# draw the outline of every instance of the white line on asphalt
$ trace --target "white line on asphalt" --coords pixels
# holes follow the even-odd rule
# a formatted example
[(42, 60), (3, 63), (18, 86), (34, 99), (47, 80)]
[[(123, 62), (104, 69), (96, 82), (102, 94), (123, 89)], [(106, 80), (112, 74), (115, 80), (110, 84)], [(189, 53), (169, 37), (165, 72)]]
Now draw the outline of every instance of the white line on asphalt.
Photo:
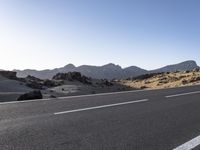
[[(160, 89), (146, 89), (142, 90), (132, 90), (128, 91), (112, 92), (106, 93), (90, 94), (81, 95), (71, 96), (61, 97), (53, 98), (39, 99), (29, 100), (17, 101), (1, 102), (0, 101), (0, 105), (10, 104), (23, 103), (35, 102), (39, 101), (43, 102), (41, 101), (57, 100), (57, 99), (62, 100), (73, 98), (77, 98), (88, 97), (103, 96), (110, 95), (123, 94), (130, 93), (134, 93), (146, 91), (158, 90)], [(161, 88), (160, 90), (162, 90)]]
[(175, 150), (190, 150), (198, 146), (199, 144), (200, 146), (200, 136), (197, 136), (197, 137), (187, 142), (182, 145), (178, 146), (179, 147), (172, 149)]
[(102, 96), (111, 95), (120, 94), (133, 93), (149, 91), (154, 91), (161, 90), (174, 89), (187, 87), (191, 87), (200, 86), (198, 85), (194, 85), (190, 86), (186, 86), (176, 87), (172, 87), (163, 89), (161, 88), (155, 89), (151, 89), (135, 90), (127, 91), (113, 92), (107, 93), (91, 94), (82, 95), (74, 96), (70, 96), (62, 97), (54, 98), (38, 99), (31, 100), (17, 101), (1, 102), (0, 101), (0, 105), (10, 104), (23, 103), (35, 102), (39, 101), (43, 102), (41, 101), (57, 100), (58, 99), (63, 100), (73, 98), (89, 97), (96, 96)]
[(14, 94), (24, 94), (24, 92), (0, 92), (0, 95), (4, 95), (5, 93), (5, 95)]
[(72, 96), (60, 97), (54, 98), (38, 99), (31, 100), (15, 101), (4, 102), (0, 102), (0, 105), (9, 104), (23, 103), (34, 102), (41, 101), (42, 103), (42, 101), (57, 100), (57, 99), (61, 100), (73, 98), (78, 98), (87, 97), (102, 96), (111, 95), (120, 94), (133, 93), (145, 91), (146, 90), (130, 90), (132, 91), (128, 91), (114, 92), (107, 93), (91, 94), (82, 95)]
[(23, 103), (33, 102), (42, 101), (54, 100), (56, 98), (48, 98), (50, 99), (46, 98), (48, 99), (38, 99), (30, 100), (16, 101), (0, 102), (0, 105), (12, 104)]
[(71, 110), (59, 112), (54, 113), (54, 115), (58, 115), (63, 114), (71, 113), (84, 111), (91, 110), (104, 108), (117, 106), (130, 104), (135, 103), (144, 102), (149, 100), (147, 99), (141, 99), (143, 100), (138, 100), (125, 102), (112, 104), (98, 106), (85, 108)]
[(41, 101), (57, 100), (57, 99), (62, 100), (73, 98), (91, 97), (99, 96), (114, 95), (119, 94), (134, 93), (146, 91), (161, 90), (163, 89), (145, 89), (143, 90), (132, 90), (128, 91), (112, 92), (106, 93), (90, 94), (83, 95), (71, 96), (61, 97), (53, 98), (39, 99), (29, 100), (17, 101), (1, 102), (0, 101), (0, 105), (11, 104), (24, 103), (35, 102), (39, 101), (43, 102)]
[(177, 97), (182, 96), (195, 94), (199, 94), (200, 92), (200, 91), (193, 91), (195, 92), (191, 92), (178, 94), (166, 96), (164, 97), (168, 98)]

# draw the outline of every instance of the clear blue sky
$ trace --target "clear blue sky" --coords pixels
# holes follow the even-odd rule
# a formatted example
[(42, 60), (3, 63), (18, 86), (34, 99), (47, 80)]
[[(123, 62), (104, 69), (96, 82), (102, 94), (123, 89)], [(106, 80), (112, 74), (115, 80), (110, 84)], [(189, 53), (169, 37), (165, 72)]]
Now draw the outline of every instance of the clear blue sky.
[(123, 67), (134, 65), (148, 69), (154, 69), (162, 66), (187, 60), (196, 60), (200, 66), (200, 0), (0, 0), (0, 69), (22, 69), (29, 68), (40, 69), (60, 67), (70, 63), (77, 65), (87, 64), (92, 65), (102, 65), (110, 62), (121, 65)]

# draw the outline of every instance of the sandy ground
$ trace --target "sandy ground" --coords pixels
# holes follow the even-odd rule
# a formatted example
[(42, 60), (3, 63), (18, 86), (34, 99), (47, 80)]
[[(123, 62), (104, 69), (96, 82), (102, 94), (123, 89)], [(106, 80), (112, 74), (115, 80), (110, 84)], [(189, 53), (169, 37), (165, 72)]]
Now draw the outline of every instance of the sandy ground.
[(135, 88), (141, 89), (148, 88), (152, 89), (161, 88), (167, 88), (174, 87), (187, 86), (200, 84), (200, 71), (191, 71), (189, 72), (185, 71), (183, 72), (179, 72), (165, 73), (159, 74), (149, 78), (142, 79), (136, 78), (137, 79), (121, 80), (117, 83), (128, 86)]
[(32, 90), (32, 89), (24, 85), (24, 83), (14, 80), (12, 80), (5, 78), (1, 76), (0, 77), (0, 102), (5, 101), (11, 101), (15, 100), (22, 94)]
[[(119, 84), (115, 83), (116, 84), (108, 86), (101, 83), (103, 81), (94, 79), (93, 78), (91, 86), (90, 84), (84, 84), (80, 82), (76, 81), (65, 81), (63, 85), (55, 87), (44, 89), (46, 90), (41, 90), (42, 94), (43, 94), (43, 98), (51, 98), (67, 96), (80, 95), (91, 94), (102, 93), (120, 91), (129, 90), (133, 90), (133, 88), (127, 87), (124, 85)], [(21, 95), (30, 91), (35, 90), (26, 86), (25, 83), (18, 81), (5, 78), (1, 76), (0, 77), (0, 102), (9, 101), (15, 101)]]
[(31, 88), (29, 88), (22, 83), (14, 80), (5, 79), (7, 80), (0, 80), (0, 93), (5, 92), (27, 92), (31, 90)]
[(44, 98), (58, 97), (67, 96), (81, 95), (90, 94), (104, 93), (109, 92), (122, 91), (129, 90), (133, 90), (133, 88), (128, 87), (124, 85), (119, 84), (115, 84), (111, 86), (106, 86), (94, 85), (96, 84), (92, 85), (83, 84), (79, 82), (69, 82), (64, 85), (47, 89), (42, 91)]

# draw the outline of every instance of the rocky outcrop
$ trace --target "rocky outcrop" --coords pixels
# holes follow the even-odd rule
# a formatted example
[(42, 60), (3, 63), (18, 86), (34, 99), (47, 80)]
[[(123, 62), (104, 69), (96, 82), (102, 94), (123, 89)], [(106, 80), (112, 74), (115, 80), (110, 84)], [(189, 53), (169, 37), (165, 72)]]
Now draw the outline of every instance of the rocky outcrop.
[(6, 78), (11, 79), (17, 79), (16, 74), (18, 73), (11, 71), (0, 71), (0, 75)]
[(43, 89), (43, 80), (37, 78), (32, 76), (27, 76), (27, 77), (23, 79), (27, 86), (32, 88), (35, 89)]
[(32, 89), (37, 89), (41, 90), (46, 88), (58, 86), (62, 85), (63, 83), (62, 81), (48, 80), (50, 79), (42, 80), (32, 76), (28, 76), (25, 78), (21, 78), (20, 80), (24, 82), (25, 82), (25, 84), (29, 87), (34, 88)]
[(43, 98), (42, 93), (38, 90), (34, 90), (36, 91), (33, 91), (26, 93), (22, 95), (17, 99), (18, 101), (27, 100), (40, 99), (42, 99)]
[(91, 79), (83, 75), (82, 76), (80, 72), (69, 72), (67, 73), (59, 73), (55, 75), (52, 79), (55, 80), (62, 80), (73, 81), (77, 81), (81, 82), (85, 84), (91, 84)]
[(59, 86), (65, 83), (63, 81), (59, 81), (51, 80), (48, 79), (43, 81), (43, 85), (46, 87), (54, 87)]

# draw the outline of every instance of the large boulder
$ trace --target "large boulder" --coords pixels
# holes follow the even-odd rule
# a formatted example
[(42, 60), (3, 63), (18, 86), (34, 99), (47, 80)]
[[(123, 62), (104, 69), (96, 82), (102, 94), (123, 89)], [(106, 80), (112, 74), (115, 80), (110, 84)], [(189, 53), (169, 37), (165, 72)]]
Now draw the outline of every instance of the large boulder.
[(25, 100), (41, 99), (43, 98), (41, 91), (37, 90), (36, 90), (29, 92), (22, 95), (17, 99), (18, 101)]

